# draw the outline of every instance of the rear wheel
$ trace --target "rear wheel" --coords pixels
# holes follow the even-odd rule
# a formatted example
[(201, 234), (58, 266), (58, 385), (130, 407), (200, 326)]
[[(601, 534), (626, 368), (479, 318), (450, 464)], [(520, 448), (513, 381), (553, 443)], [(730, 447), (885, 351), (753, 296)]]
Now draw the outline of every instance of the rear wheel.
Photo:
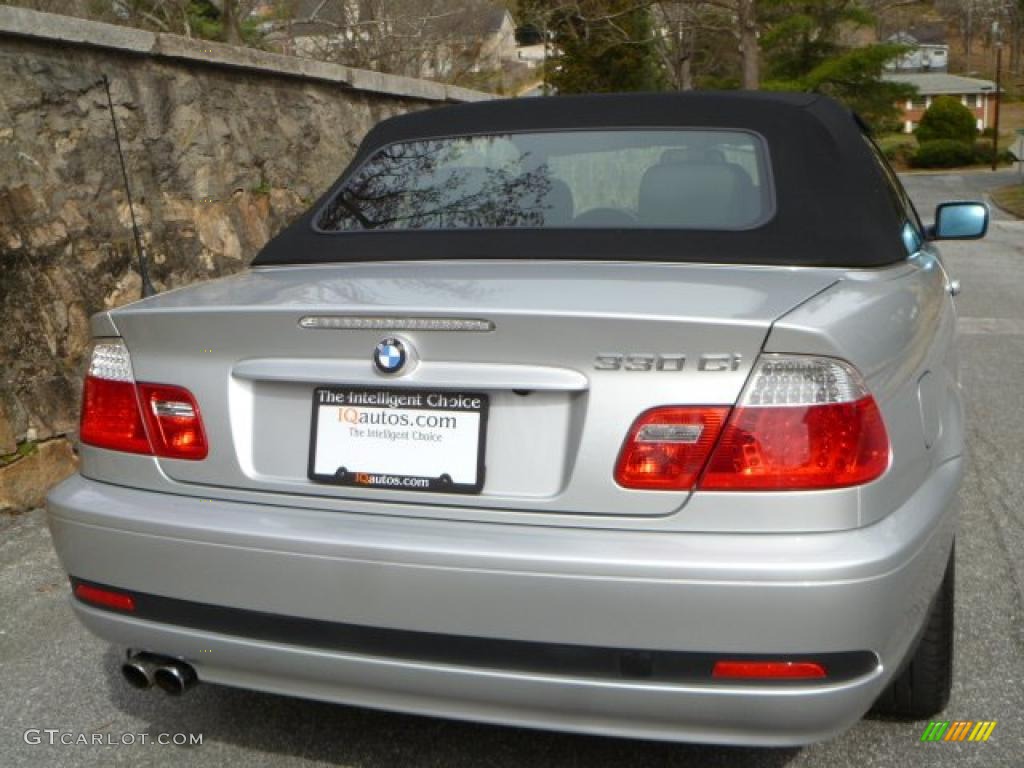
[(954, 593), (955, 547), (951, 552), (942, 583), (929, 611), (922, 636), (916, 649), (906, 665), (876, 702), (872, 710), (875, 714), (904, 719), (921, 719), (935, 715), (947, 706), (951, 693), (954, 639)]

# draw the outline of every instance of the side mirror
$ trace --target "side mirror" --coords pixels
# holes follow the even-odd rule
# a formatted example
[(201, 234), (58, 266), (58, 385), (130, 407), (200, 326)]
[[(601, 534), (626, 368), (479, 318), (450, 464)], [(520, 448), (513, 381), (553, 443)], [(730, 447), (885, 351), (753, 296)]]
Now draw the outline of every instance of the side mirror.
[(987, 204), (976, 202), (951, 202), (938, 205), (936, 209), (935, 222), (930, 232), (932, 240), (957, 240), (978, 239), (984, 237), (987, 231), (989, 220), (989, 210)]

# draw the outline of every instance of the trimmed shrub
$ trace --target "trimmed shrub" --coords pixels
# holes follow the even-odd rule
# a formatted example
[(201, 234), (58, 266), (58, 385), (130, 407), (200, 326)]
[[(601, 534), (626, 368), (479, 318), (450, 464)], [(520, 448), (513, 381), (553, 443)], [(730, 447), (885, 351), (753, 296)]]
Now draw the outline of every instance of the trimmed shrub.
[[(975, 161), (979, 163), (991, 164), (993, 157), (993, 147), (991, 141), (979, 141), (974, 144)], [(1001, 148), (998, 154), (998, 160), (999, 164), (1012, 164), (1015, 160), (1011, 152), (1006, 148)]]
[(969, 165), (975, 162), (975, 152), (973, 146), (964, 142), (950, 139), (938, 139), (921, 143), (918, 149), (910, 159), (910, 166), (916, 168), (948, 168)]
[(883, 148), (883, 154), (890, 163), (909, 164), (911, 157), (914, 155), (917, 145), (913, 142), (908, 141), (890, 145)]
[(969, 144), (975, 140), (978, 134), (976, 118), (971, 110), (954, 97), (948, 96), (940, 96), (935, 99), (922, 117), (915, 134), (920, 144), (942, 139), (955, 140)]

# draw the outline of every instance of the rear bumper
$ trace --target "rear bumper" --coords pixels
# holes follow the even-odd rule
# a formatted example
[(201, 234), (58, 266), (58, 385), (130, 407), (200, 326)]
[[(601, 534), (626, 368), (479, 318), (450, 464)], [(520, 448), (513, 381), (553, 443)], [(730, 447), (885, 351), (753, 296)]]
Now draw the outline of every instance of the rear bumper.
[(785, 656), (871, 651), (880, 661), (873, 669), (840, 682), (763, 685), (600, 677), (577, 673), (500, 668), (457, 659), (414, 659), (320, 647), (220, 626), (217, 631), (170, 621), (145, 620), (74, 603), (77, 615), (95, 634), (120, 645), (186, 658), (205, 681), (400, 711), (545, 728), (674, 740), (786, 745), (822, 740), (849, 727), (863, 715), (908, 652), (940, 580), (956, 526), (956, 493), (962, 469), (959, 459), (942, 465), (904, 506), (875, 525), (845, 532), (809, 534), (693, 534), (529, 527), (389, 518), (203, 500), (127, 489), (75, 477), (55, 489), (49, 498), (50, 526), (63, 567), (77, 578), (157, 596), (297, 619), (500, 641), (729, 655), (766, 654)]

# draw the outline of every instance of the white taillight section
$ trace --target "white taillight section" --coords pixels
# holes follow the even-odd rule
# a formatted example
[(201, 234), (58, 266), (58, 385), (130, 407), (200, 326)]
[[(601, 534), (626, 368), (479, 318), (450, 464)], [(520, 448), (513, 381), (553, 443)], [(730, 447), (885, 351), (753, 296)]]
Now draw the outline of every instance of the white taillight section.
[(703, 424), (644, 424), (637, 433), (635, 440), (639, 443), (669, 443), (694, 444), (698, 442), (704, 430)]
[(888, 468), (890, 447), (881, 413), (858, 371), (845, 361), (824, 357), (773, 354), (760, 357), (737, 405), (731, 414), (698, 484), (703, 490), (792, 490), (838, 488), (867, 483), (879, 477)]
[(171, 401), (155, 399), (150, 402), (151, 408), (155, 416), (160, 417), (190, 419), (195, 417), (195, 409), (189, 402)]
[(122, 340), (100, 341), (94, 345), (90, 359), (87, 375), (92, 377), (109, 381), (134, 382), (130, 355)]
[(758, 361), (740, 401), (739, 406), (804, 406), (828, 403), (855, 402), (869, 393), (859, 373), (849, 364), (841, 360), (829, 358), (773, 355), (762, 355)]
[(197, 403), (188, 390), (175, 386), (134, 382), (130, 353), (121, 340), (104, 340), (96, 343), (93, 348), (84, 385), (80, 435), (83, 443), (112, 450), (173, 458), (196, 460), (206, 458), (208, 448)]

